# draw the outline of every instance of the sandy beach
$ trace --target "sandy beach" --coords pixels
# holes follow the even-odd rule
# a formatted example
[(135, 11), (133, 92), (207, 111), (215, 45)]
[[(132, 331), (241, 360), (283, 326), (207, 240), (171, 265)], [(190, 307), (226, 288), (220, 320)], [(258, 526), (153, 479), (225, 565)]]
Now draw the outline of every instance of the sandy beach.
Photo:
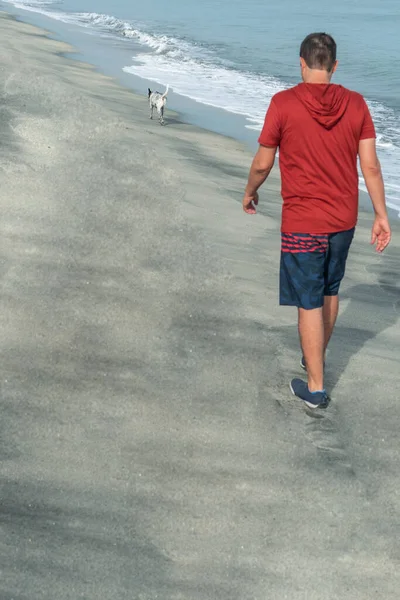
[(344, 284), (340, 318), (328, 356), (326, 384), (333, 400), (328, 410), (309, 413), (290, 394), (288, 381), (301, 372), (295, 310), (278, 307), (280, 184), (277, 169), (262, 189), (260, 213), (252, 218), (241, 211), (241, 199), (252, 155), (241, 143), (185, 124), (167, 107), (165, 128), (149, 120), (146, 92), (139, 97), (87, 65), (64, 56), (73, 49), (46, 36), (45, 32), (0, 14), (0, 230), (1, 411), (0, 428), (0, 600), (344, 600), (397, 599), (400, 587), (399, 405), (397, 395), (400, 358), (400, 226), (395, 222), (392, 243), (385, 256), (378, 256), (369, 245), (371, 214), (361, 213)]

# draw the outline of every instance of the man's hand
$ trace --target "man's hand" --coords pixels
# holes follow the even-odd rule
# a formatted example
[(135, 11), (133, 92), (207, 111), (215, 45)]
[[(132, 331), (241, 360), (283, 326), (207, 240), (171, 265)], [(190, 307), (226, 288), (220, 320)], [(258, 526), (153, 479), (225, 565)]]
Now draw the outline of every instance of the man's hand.
[(248, 214), (255, 214), (259, 199), (258, 193), (257, 191), (267, 178), (273, 166), (277, 149), (276, 147), (268, 147), (260, 145), (258, 150), (254, 158), (251, 166), (247, 184), (242, 204), (243, 206), (243, 210)]
[(391, 237), (391, 231), (389, 222), (388, 217), (380, 217), (376, 216), (372, 227), (371, 244), (374, 245), (376, 244), (376, 252), (382, 253), (388, 245), (390, 241)]
[(245, 193), (242, 204), (243, 205), (243, 209), (246, 213), (251, 214), (256, 214), (256, 206), (258, 205), (259, 199), (258, 192), (256, 192), (252, 195), (249, 195)]

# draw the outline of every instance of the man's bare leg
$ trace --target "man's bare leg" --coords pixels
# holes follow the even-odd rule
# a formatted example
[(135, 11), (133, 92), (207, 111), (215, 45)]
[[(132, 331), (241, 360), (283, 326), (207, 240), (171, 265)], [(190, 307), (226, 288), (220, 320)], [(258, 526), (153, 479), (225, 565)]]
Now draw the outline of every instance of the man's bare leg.
[(307, 367), (308, 385), (310, 392), (320, 391), (324, 390), (323, 369), (325, 345), (325, 331), (323, 307), (309, 310), (298, 308), (298, 325), (301, 345)]
[(338, 315), (339, 305), (339, 296), (338, 295), (334, 296), (325, 296), (324, 299), (323, 313), (324, 329), (324, 353), (325, 353), (333, 331), (336, 321)]

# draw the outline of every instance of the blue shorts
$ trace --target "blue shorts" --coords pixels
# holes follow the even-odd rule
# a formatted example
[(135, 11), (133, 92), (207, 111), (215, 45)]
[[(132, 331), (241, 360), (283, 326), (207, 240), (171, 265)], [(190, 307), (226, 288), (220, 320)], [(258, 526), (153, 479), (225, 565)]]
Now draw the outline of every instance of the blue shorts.
[(281, 233), (282, 240), (280, 270), (280, 304), (300, 307), (308, 310), (322, 307), (324, 303), (324, 297), (337, 295), (345, 272), (346, 262), (350, 246), (353, 239), (355, 229), (329, 234)]

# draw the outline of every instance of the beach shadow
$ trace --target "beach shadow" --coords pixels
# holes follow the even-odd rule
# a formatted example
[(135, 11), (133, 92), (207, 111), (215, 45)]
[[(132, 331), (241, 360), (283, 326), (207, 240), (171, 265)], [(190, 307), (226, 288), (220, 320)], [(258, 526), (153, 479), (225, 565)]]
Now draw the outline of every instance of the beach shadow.
[[(266, 393), (281, 406), (282, 418), (298, 422), (299, 427), (303, 426), (306, 438), (316, 448), (319, 460), (315, 463), (315, 456), (310, 458), (309, 468), (315, 470), (327, 468), (338, 476), (354, 479), (356, 475), (352, 463), (351, 454), (348, 449), (350, 443), (346, 421), (341, 408), (341, 403), (335, 401), (335, 390), (344, 374), (348, 376), (352, 360), (363, 350), (364, 346), (395, 325), (400, 317), (400, 267), (394, 259), (388, 257), (387, 268), (381, 271), (381, 265), (375, 265), (365, 269), (376, 276), (377, 282), (373, 284), (359, 284), (344, 290), (340, 297), (344, 307), (339, 317), (329, 348), (325, 378), (328, 392), (332, 397), (332, 401), (326, 410), (307, 409), (304, 405), (291, 397), (286, 387), (291, 375), (305, 377), (299, 366), (296, 375), (293, 371), (294, 359), (297, 364), (301, 353), (296, 325), (291, 325), (285, 328), (274, 326), (268, 328), (268, 335), (276, 350), (277, 357), (276, 362), (268, 362), (268, 380), (261, 385), (261, 393), (264, 398)], [(367, 371), (364, 379), (368, 378)]]
[[(354, 286), (341, 295), (341, 301), (348, 301), (346, 308), (339, 317), (329, 348), (326, 376), (326, 383), (330, 393), (334, 391), (344, 373), (348, 371), (350, 362), (363, 348), (366, 344), (388, 329), (395, 325), (400, 315), (400, 288), (395, 284), (400, 280), (397, 266), (392, 270), (381, 271), (378, 275), (378, 284), (362, 284)], [(326, 411), (305, 410), (310, 418), (305, 425), (305, 433), (310, 442), (315, 446), (324, 465), (351, 476), (355, 476), (350, 456), (347, 450), (346, 427), (339, 406), (336, 402), (332, 402)]]
[(15, 135), (12, 128), (12, 115), (10, 110), (5, 104), (3, 96), (0, 95), (0, 169), (4, 171), (4, 165), (10, 161), (10, 154), (13, 155), (17, 152), (18, 146)]
[(188, 124), (177, 118), (171, 117), (166, 117), (164, 125), (165, 126), (171, 125), (188, 126)]
[[(400, 288), (396, 287), (395, 282), (399, 280), (395, 273), (386, 271), (379, 274), (378, 284), (361, 284), (353, 287), (341, 295), (341, 301), (348, 301), (346, 308), (339, 317), (329, 347), (329, 361), (327, 373), (327, 380), (330, 389), (334, 390), (342, 375), (346, 370), (352, 358), (360, 352), (366, 343), (372, 340), (384, 331), (394, 325), (400, 316)], [(349, 326), (342, 323), (354, 323), (354, 327)]]
[[(152, 600), (159, 597), (169, 598), (171, 560), (148, 538), (142, 520), (151, 518), (151, 508), (146, 498), (137, 493), (128, 495), (123, 499), (111, 488), (105, 491), (100, 484), (94, 492), (89, 485), (83, 492), (67, 482), (63, 488), (39, 480), (25, 481), (1, 478), (3, 496), (0, 511), (0, 521), (2, 525), (2, 541), (9, 552), (2, 554), (2, 581), (0, 585), (0, 596), (2, 600), (29, 600), (24, 592), (37, 586), (43, 591), (42, 599), (64, 596), (61, 590), (73, 587), (76, 597), (94, 598), (100, 595), (111, 597), (117, 588), (121, 597), (148, 598)], [(29, 598), (38, 597), (30, 594)]]

